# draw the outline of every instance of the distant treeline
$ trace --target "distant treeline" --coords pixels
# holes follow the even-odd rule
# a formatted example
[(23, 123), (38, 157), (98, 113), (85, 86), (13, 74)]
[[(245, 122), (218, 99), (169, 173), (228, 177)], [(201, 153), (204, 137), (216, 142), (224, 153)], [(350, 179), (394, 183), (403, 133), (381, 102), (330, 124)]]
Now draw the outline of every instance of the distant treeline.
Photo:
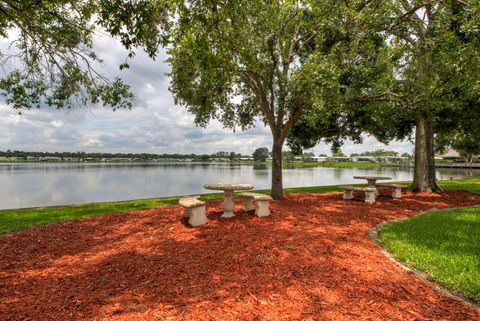
[(395, 157), (399, 156), (407, 158), (411, 158), (413, 156), (412, 155), (408, 153), (404, 153), (400, 155), (399, 154), (399, 153), (394, 151), (381, 149), (379, 149), (372, 151), (368, 151), (360, 153), (354, 153), (350, 154), (351, 157), (362, 156), (390, 156)]
[(5, 158), (21, 158), (27, 160), (27, 158), (37, 158), (41, 159), (47, 157), (53, 157), (61, 159), (77, 159), (81, 160), (90, 159), (120, 159), (143, 160), (179, 159), (182, 160), (186, 159), (195, 160), (204, 160), (222, 158), (227, 158), (231, 160), (245, 157), (240, 154), (235, 153), (219, 152), (211, 155), (205, 154), (193, 154), (195, 153), (187, 154), (161, 154), (139, 153), (100, 153), (78, 152), (44, 152), (8, 150), (6, 151), (0, 151), (0, 157)]

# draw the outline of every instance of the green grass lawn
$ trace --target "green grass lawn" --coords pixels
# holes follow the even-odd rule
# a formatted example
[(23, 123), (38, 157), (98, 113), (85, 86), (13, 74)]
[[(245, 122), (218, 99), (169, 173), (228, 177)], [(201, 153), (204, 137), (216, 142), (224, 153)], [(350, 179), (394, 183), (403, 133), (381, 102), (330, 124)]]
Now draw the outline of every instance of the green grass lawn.
[(150, 199), (121, 202), (111, 202), (88, 204), (39, 208), (24, 209), (4, 210), (0, 211), (0, 234), (3, 234), (28, 228), (37, 225), (46, 224), (56, 222), (83, 218), (105, 214), (119, 213), (137, 210), (153, 208), (160, 206), (169, 205), (178, 203), (178, 198), (165, 198), (161, 199)]
[(480, 303), (480, 207), (470, 207), (468, 208), (433, 212), (385, 225), (381, 230), (379, 234), (382, 244), (399, 260), (411, 267), (424, 271), (435, 281), (449, 288), (458, 290), (465, 296)]
[[(445, 180), (439, 181), (439, 185), (446, 191), (451, 190), (464, 190), (475, 193), (480, 193), (480, 176), (475, 176), (477, 177), (472, 177), (463, 179), (455, 180)], [(412, 182), (395, 182), (395, 184), (399, 184), (408, 187)]]
[(448, 180), (440, 181), (440, 186), (445, 190), (465, 190), (476, 193), (480, 193), (480, 177), (470, 177), (472, 178), (468, 178), (459, 180)]

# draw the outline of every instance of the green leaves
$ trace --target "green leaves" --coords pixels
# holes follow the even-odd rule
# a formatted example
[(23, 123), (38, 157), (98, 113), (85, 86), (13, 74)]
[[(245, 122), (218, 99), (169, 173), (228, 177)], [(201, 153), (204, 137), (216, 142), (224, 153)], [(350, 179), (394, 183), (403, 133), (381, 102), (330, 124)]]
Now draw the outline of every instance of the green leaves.
[(17, 109), (21, 108), (40, 107), (42, 95), (48, 89), (43, 82), (39, 81), (25, 79), (25, 77), (17, 70), (8, 75), (8, 76), (0, 80), (0, 85), (1, 93), (6, 99), (6, 103)]
[(142, 46), (151, 58), (155, 58), (161, 44), (166, 44), (168, 37), (166, 32), (169, 28), (170, 24), (169, 18), (172, 13), (172, 1), (150, 0), (129, 1), (121, 0), (99, 0), (96, 8), (98, 16), (97, 24), (103, 28), (113, 36), (119, 38), (123, 45), (129, 50), (131, 50), (138, 46)]
[(4, 37), (13, 37), (10, 49), (2, 53), (0, 62), (5, 73), (0, 80), (0, 95), (5, 97), (7, 103), (17, 109), (47, 106), (58, 108), (70, 108), (75, 106), (99, 103), (116, 108), (130, 108), (132, 96), (127, 85), (123, 84), (120, 79), (111, 80), (99, 74), (95, 68), (101, 61), (92, 48), (92, 37), (97, 27), (93, 19), (106, 10), (101, 6), (103, 2), (61, 0), (63, 1), (39, 1), (5, 2), (0, 5), (0, 34)]
[[(427, 116), (439, 134), (454, 130), (464, 116), (469, 115), (466, 96), (472, 97), (474, 91), (479, 98), (480, 61), (478, 29), (480, 20), (473, 13), (479, 13), (479, 2), (439, 2), (434, 4), (415, 1), (386, 1), (380, 5), (355, 3), (345, 7), (337, 6), (336, 10), (342, 12), (337, 20), (333, 14), (317, 39), (315, 68), (328, 76), (329, 82), (325, 82), (315, 90), (319, 108), (317, 113), (305, 112), (290, 134), (289, 139), (291, 146), (302, 147), (311, 147), (321, 140), (339, 143), (346, 137), (360, 138), (360, 133), (365, 132), (375, 135), (381, 142), (387, 142), (394, 138), (401, 139), (408, 137), (412, 133), (416, 118)], [(302, 76), (308, 75), (312, 80), (315, 74), (306, 72)]]

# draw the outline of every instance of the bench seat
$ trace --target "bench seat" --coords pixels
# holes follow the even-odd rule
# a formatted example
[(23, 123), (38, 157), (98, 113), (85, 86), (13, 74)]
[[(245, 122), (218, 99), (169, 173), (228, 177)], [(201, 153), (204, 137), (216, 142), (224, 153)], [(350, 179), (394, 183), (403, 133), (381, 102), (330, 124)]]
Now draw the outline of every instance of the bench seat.
[(261, 217), (270, 215), (269, 203), (272, 199), (272, 197), (268, 195), (259, 193), (248, 192), (247, 192), (237, 194), (242, 199), (243, 209), (247, 211), (253, 210), (255, 202), (255, 215)]
[(184, 217), (189, 218), (188, 222), (192, 226), (197, 226), (201, 225), (206, 224), (207, 220), (205, 213), (206, 207), (204, 201), (199, 200), (199, 196), (184, 196), (179, 199), (179, 205), (184, 208)]
[(344, 190), (343, 199), (349, 200), (347, 199), (353, 199), (353, 191), (362, 192), (366, 193), (365, 194), (365, 202), (369, 203), (370, 204), (374, 204), (375, 202), (375, 197), (376, 189), (374, 188), (366, 187), (346, 186), (342, 186), (344, 187), (340, 187)]
[(390, 188), (392, 189), (392, 198), (402, 198), (402, 188), (406, 188), (404, 186), (396, 184), (376, 184), (377, 187)]

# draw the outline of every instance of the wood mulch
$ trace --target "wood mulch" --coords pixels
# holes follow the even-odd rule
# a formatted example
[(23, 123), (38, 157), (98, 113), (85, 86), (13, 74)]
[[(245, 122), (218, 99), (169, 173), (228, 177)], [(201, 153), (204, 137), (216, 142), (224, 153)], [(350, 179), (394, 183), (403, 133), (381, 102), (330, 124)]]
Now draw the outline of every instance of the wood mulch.
[(119, 215), (109, 215), (48, 225), (0, 236), (0, 320), (327, 320), (480, 320), (479, 309), (435, 291), (431, 285), (406, 272), (387, 258), (368, 236), (368, 231), (382, 221), (414, 215), (430, 208), (446, 208), (480, 204), (480, 195), (457, 191), (439, 194), (407, 193), (405, 198), (396, 200), (382, 195), (372, 207), (359, 199), (344, 201), (340, 193), (322, 194), (288, 194), (284, 200), (271, 202), (272, 216), (260, 218), (241, 212), (239, 203), (236, 208), (237, 218), (221, 219), (221, 201), (207, 201), (209, 221), (207, 225), (193, 229), (181, 221), (182, 209), (177, 205)]

